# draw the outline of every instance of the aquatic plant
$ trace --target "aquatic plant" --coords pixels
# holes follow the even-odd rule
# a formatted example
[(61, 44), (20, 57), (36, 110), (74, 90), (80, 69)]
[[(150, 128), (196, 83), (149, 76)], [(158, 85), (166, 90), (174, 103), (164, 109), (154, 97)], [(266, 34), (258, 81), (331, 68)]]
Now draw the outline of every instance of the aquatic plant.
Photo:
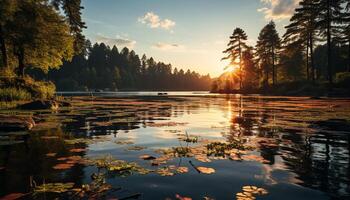
[(261, 195), (265, 195), (269, 193), (268, 192), (267, 190), (263, 188), (259, 188), (255, 186), (243, 186), (242, 189), (243, 191), (236, 194), (236, 199), (239, 200), (255, 200), (256, 198), (255, 196)]
[(213, 142), (206, 145), (207, 149), (207, 155), (212, 156), (210, 155), (219, 156), (225, 157), (223, 156), (230, 154), (230, 151), (235, 149), (240, 150), (247, 150), (248, 148), (249, 147), (245, 147), (243, 143), (239, 141), (234, 141), (229, 143), (217, 142)]
[(99, 168), (105, 169), (109, 172), (113, 172), (118, 174), (122, 176), (128, 175), (133, 173), (146, 174), (147, 174), (153, 171), (144, 168), (138, 165), (137, 163), (114, 159), (112, 156), (105, 156), (105, 157), (98, 159), (92, 160), (93, 164)]
[(68, 191), (74, 187), (74, 183), (44, 183), (44, 184), (37, 186), (34, 189), (34, 194), (41, 193), (63, 193)]
[(180, 139), (185, 142), (190, 143), (197, 143), (199, 138), (198, 136), (190, 136), (187, 132), (186, 130), (186, 132), (185, 137), (181, 138)]

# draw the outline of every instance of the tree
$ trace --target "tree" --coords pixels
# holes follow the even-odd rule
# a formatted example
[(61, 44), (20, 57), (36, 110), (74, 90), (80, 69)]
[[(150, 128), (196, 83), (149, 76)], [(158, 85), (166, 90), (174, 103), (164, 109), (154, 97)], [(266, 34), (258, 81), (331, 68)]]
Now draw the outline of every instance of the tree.
[[(0, 4), (0, 41), (2, 65), (6, 67), (10, 65), (12, 69), (16, 65), (17, 76), (23, 76), (26, 67), (38, 68), (46, 72), (51, 68), (56, 68), (62, 65), (62, 60), (70, 60), (74, 53), (74, 45), (79, 40), (78, 38), (82, 39), (79, 46), (83, 49), (85, 40), (81, 33), (85, 26), (81, 19), (81, 11), (80, 0), (3, 0)], [(61, 12), (61, 7), (64, 12)]]
[(336, 24), (340, 22), (339, 21), (341, 14), (342, 7), (341, 6), (343, 0), (315, 0), (316, 2), (316, 8), (318, 12), (317, 15), (317, 26), (320, 31), (321, 35), (326, 37), (327, 45), (327, 65), (328, 77), (327, 77), (330, 84), (334, 83), (333, 82), (332, 61), (332, 37), (335, 33), (336, 29)]
[(11, 0), (2, 0), (2, 2), (0, 4), (0, 44), (1, 52), (2, 66), (5, 68), (9, 67), (8, 66), (8, 52), (7, 45), (8, 41), (6, 41), (6, 39), (8, 36), (8, 32), (5, 28), (13, 19), (13, 14), (17, 8), (17, 1)]
[(18, 63), (17, 72), (18, 76), (23, 76), (26, 67), (34, 67), (39, 68), (46, 72), (51, 68), (59, 67), (64, 59), (68, 60), (72, 58), (73, 54), (73, 39), (71, 36), (69, 29), (69, 25), (65, 22), (64, 18), (55, 11), (51, 5), (45, 4), (41, 1), (22, 0), (18, 5), (18, 9), (13, 15), (13, 20), (6, 27), (9, 33), (8, 39), (13, 46), (13, 51)]
[[(306, 70), (307, 80), (311, 79), (310, 78), (310, 63), (311, 65), (311, 78), (314, 82), (315, 78), (314, 53), (314, 46), (316, 34), (317, 18), (317, 7), (314, 0), (304, 0), (299, 3), (300, 6), (296, 9), (294, 14), (290, 20), (291, 23), (286, 27), (286, 32), (283, 37), (283, 42), (285, 46), (298, 46), (299, 44), (306, 49), (305, 53), (306, 61)], [(310, 57), (310, 62), (308, 61)]]
[(274, 86), (277, 82), (277, 74), (276, 63), (278, 56), (278, 52), (280, 48), (280, 39), (274, 22), (272, 21), (264, 27), (261, 31), (259, 35), (256, 47), (256, 52), (258, 59), (258, 63), (262, 66), (262, 70), (263, 70), (265, 75), (264, 80), (264, 84), (266, 88), (269, 84), (269, 80), (270, 66), (272, 67), (272, 82)]
[(227, 46), (229, 47), (222, 53), (228, 54), (227, 56), (223, 58), (223, 60), (228, 59), (230, 59), (230, 64), (231, 66), (238, 65), (239, 67), (240, 84), (240, 88), (241, 90), (243, 86), (243, 82), (242, 59), (242, 55), (244, 51), (248, 48), (246, 43), (247, 39), (247, 36), (245, 32), (240, 28), (236, 28), (233, 32), (234, 33), (230, 36), (230, 40)]
[(257, 81), (257, 72), (255, 63), (254, 58), (253, 48), (251, 47), (249, 47), (243, 52), (242, 57), (242, 63), (244, 67), (244, 78), (243, 87), (252, 89), (252, 88), (256, 87)]
[(302, 75), (303, 57), (302, 49), (304, 48), (302, 44), (300, 43), (292, 43), (284, 47), (283, 51), (281, 53), (280, 65), (281, 67), (282, 77), (284, 81), (298, 81), (301, 79)]
[(68, 22), (70, 26), (70, 31), (74, 37), (74, 49), (76, 54), (79, 54), (81, 50), (83, 50), (85, 39), (84, 35), (82, 33), (83, 29), (87, 28), (81, 17), (81, 11), (83, 8), (81, 5), (81, 0), (52, 0), (52, 4), (55, 8), (56, 10), (60, 11), (60, 9), (62, 9), (67, 17)]
[(345, 2), (345, 7), (341, 15), (342, 21), (341, 33), (340, 39), (339, 39), (341, 44), (346, 45), (347, 45), (347, 61), (348, 59), (347, 67), (347, 71), (350, 72), (350, 1), (348, 0), (346, 1)]

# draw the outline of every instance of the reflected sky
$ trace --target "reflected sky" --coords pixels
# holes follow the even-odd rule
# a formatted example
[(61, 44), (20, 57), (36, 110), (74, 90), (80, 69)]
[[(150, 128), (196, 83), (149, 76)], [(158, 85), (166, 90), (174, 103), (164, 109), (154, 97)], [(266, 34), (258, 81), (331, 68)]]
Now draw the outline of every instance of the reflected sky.
[[(175, 195), (179, 194), (199, 199), (205, 196), (217, 199), (231, 199), (246, 185), (252, 185), (264, 188), (270, 193), (265, 196), (259, 196), (259, 199), (343, 199), (349, 197), (350, 157), (349, 159), (350, 142), (349, 132), (350, 105), (348, 100), (336, 99), (314, 100), (307, 98), (240, 96), (224, 96), (210, 96), (175, 97), (139, 97), (117, 98), (97, 97), (92, 100), (85, 97), (72, 97), (74, 108), (64, 109), (57, 113), (33, 112), (35, 116), (48, 119), (60, 125), (53, 127), (40, 127), (32, 132), (30, 139), (26, 143), (9, 146), (1, 146), (0, 179), (5, 181), (5, 187), (0, 187), (0, 196), (15, 192), (28, 192), (28, 179), (31, 175), (38, 181), (65, 182), (73, 180), (77, 185), (91, 181), (90, 177), (97, 169), (92, 166), (76, 165), (68, 170), (58, 171), (52, 168), (60, 157), (77, 155), (88, 158), (110, 155), (119, 159), (138, 163), (142, 166), (153, 169), (157, 169), (148, 162), (139, 159), (139, 155), (148, 154), (158, 157), (157, 150), (178, 147), (189, 147), (193, 152), (213, 142), (237, 143), (249, 147), (237, 156), (241, 159), (208, 155), (211, 162), (203, 163), (194, 156), (175, 157), (168, 162), (169, 165), (184, 166), (190, 169), (188, 173), (169, 177), (162, 177), (156, 174), (142, 175), (132, 175), (124, 178), (109, 174), (106, 181), (114, 186), (119, 186), (128, 191), (142, 193), (144, 199), (164, 199), (168, 197), (175, 199)], [(214, 168), (216, 172), (211, 175), (198, 174), (191, 165)], [(83, 144), (67, 144), (67, 139), (92, 138), (94, 142)], [(182, 141), (185, 136), (198, 137), (198, 144)], [(71, 152), (73, 148), (81, 148), (86, 150), (78, 153)], [(57, 153), (56, 157), (48, 157), (47, 153)]]

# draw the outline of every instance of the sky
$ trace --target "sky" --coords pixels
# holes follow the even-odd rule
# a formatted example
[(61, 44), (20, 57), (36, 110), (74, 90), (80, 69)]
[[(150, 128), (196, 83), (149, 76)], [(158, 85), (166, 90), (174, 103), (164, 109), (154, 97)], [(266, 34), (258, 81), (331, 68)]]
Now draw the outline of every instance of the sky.
[(83, 18), (88, 27), (84, 32), (87, 38), (94, 42), (103, 42), (111, 46), (115, 45), (120, 49), (126, 46), (140, 55), (144, 54), (158, 61), (172, 64), (173, 68), (194, 70), (202, 74), (210, 74), (213, 78), (223, 73), (227, 62), (220, 60), (225, 55), (221, 52), (225, 50), (231, 34), (236, 27), (242, 28), (248, 34), (248, 43), (254, 46), (260, 31), (270, 20), (274, 20), (281, 37), (284, 32), (284, 28), (288, 23), (290, 17), (298, 4), (299, 0), (81, 0), (84, 7)]

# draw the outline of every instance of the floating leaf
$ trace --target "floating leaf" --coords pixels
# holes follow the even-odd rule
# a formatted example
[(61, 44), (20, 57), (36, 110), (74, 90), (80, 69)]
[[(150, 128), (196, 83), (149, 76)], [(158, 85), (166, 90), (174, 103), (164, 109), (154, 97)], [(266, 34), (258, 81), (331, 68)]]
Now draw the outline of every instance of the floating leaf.
[(22, 197), (27, 195), (28, 194), (18, 193), (13, 193), (9, 194), (0, 198), (2, 200), (14, 200), (22, 198)]
[(49, 157), (54, 157), (58, 154), (56, 153), (47, 153), (46, 156)]
[(208, 155), (201, 154), (199, 155), (195, 155), (195, 159), (201, 162), (206, 162), (204, 163), (208, 162), (212, 162), (211, 161), (207, 156)]
[(58, 164), (54, 166), (53, 165), (53, 169), (60, 170), (64, 170), (72, 168), (74, 165), (75, 164), (64, 163), (60, 163), (62, 164)]
[(215, 173), (215, 169), (211, 168), (203, 167), (196, 167), (199, 172), (205, 174), (210, 174)]
[(87, 150), (85, 149), (80, 148), (76, 148), (74, 149), (70, 149), (69, 151), (73, 153), (77, 153), (84, 152)]
[(80, 156), (70, 156), (68, 157), (63, 157), (57, 158), (57, 160), (62, 161), (70, 160), (74, 160), (77, 161), (82, 159), (82, 157)]
[(176, 199), (181, 200), (191, 200), (193, 199), (189, 197), (185, 197), (178, 194), (176, 194)]
[(251, 154), (252, 155), (243, 155), (241, 158), (246, 161), (256, 161), (262, 163), (269, 163), (269, 161), (260, 156)]
[(144, 154), (146, 155), (142, 155), (138, 158), (145, 160), (154, 160), (157, 158), (155, 157), (150, 155)]
[(188, 173), (188, 171), (189, 171), (187, 167), (179, 167), (176, 169), (177, 173), (183, 174), (181, 173)]
[(255, 186), (243, 186), (242, 188), (243, 192), (240, 192), (236, 194), (236, 199), (239, 200), (254, 200), (257, 198), (254, 196), (259, 195), (264, 195), (268, 194), (268, 191), (262, 188), (259, 188)]
[(167, 167), (163, 167), (165, 168), (160, 168), (156, 171), (159, 175), (164, 176), (174, 176), (175, 174)]

